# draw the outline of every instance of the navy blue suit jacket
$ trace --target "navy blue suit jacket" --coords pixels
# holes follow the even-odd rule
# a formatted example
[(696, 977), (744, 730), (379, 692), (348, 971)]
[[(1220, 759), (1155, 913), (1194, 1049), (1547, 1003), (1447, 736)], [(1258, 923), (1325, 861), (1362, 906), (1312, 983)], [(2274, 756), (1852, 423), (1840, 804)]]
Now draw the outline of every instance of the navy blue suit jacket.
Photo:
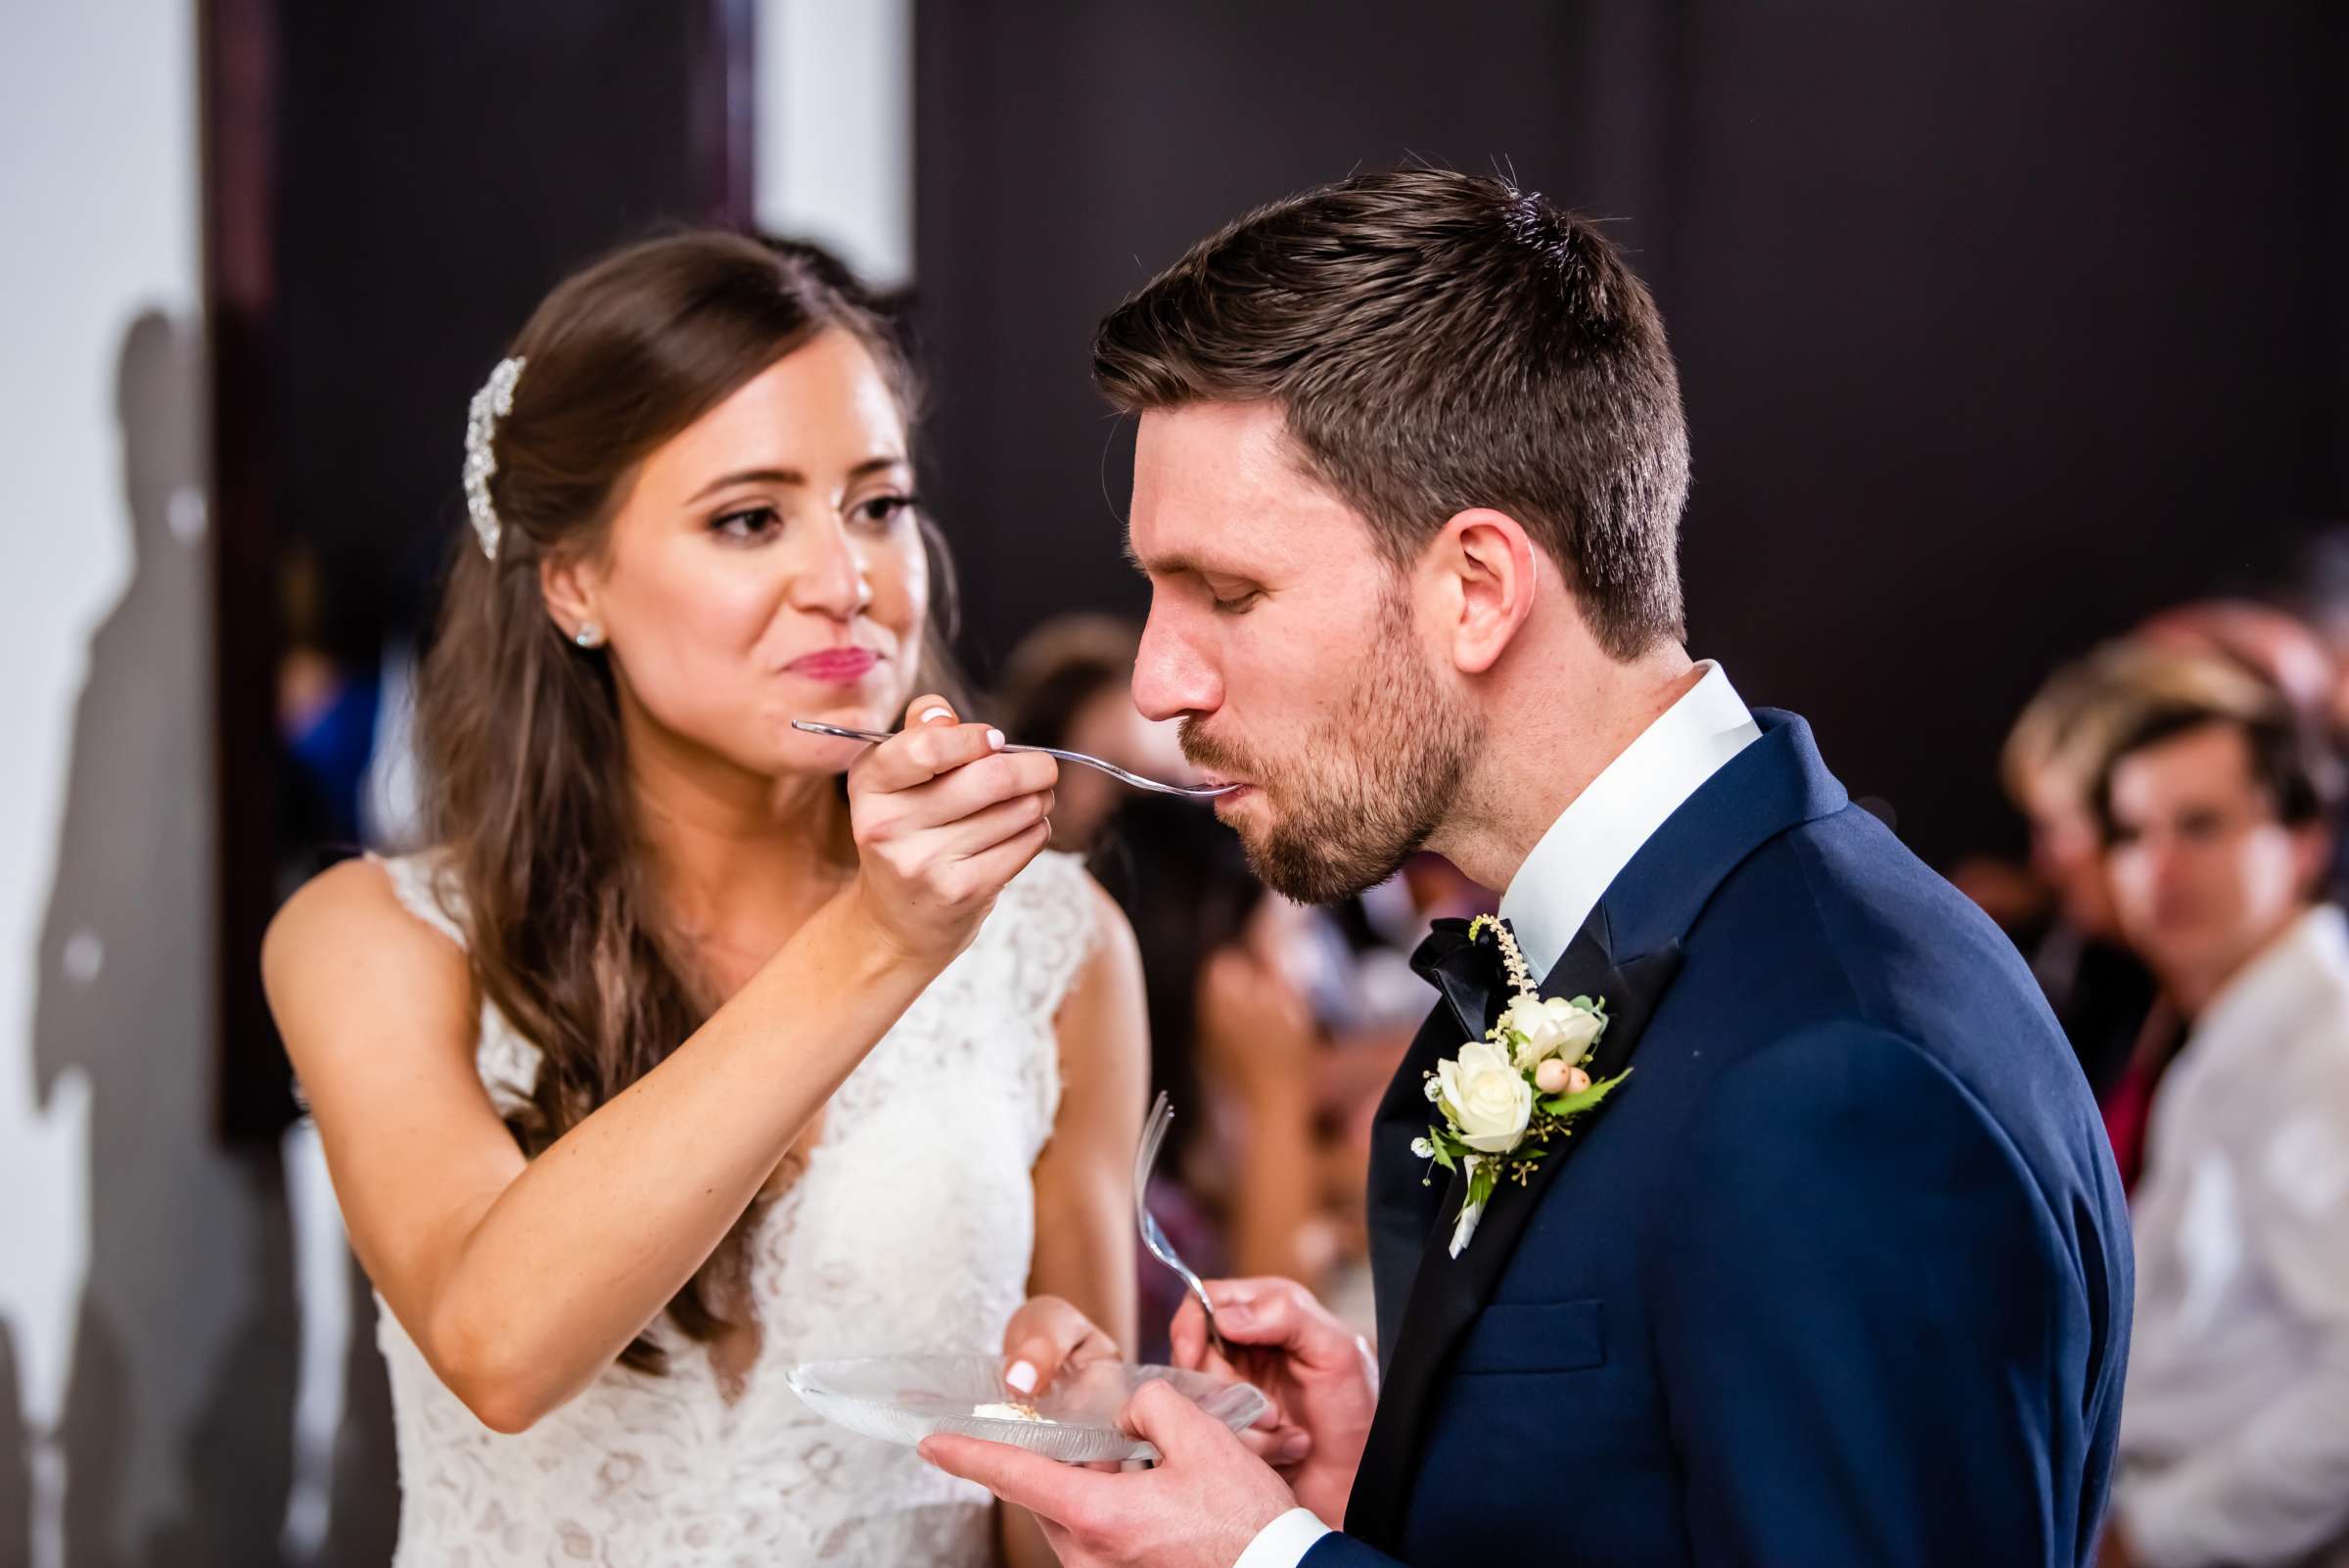
[(2074, 1565), (2092, 1562), (2113, 1455), (2133, 1294), (2128, 1220), (2100, 1122), (2074, 1056), (2015, 950), (1980, 913), (1844, 796), (1798, 716), (1763, 711), (1761, 735), (1675, 812), (1615, 880), (1543, 992), (1607, 992), (1615, 1014), (1598, 1064), (1633, 1074), (1525, 1189), (1503, 1184), (1459, 1261), (1445, 1249), (1457, 1195), (1426, 1184), (1406, 1143), (1426, 1127), (1423, 1071), (1481, 1029), (1437, 1010), (1383, 1102), (1371, 1175), (1373, 1259), (1388, 1377), (1347, 1524), (1309, 1552), (1304, 1568), (1556, 1563), (1581, 1568)]

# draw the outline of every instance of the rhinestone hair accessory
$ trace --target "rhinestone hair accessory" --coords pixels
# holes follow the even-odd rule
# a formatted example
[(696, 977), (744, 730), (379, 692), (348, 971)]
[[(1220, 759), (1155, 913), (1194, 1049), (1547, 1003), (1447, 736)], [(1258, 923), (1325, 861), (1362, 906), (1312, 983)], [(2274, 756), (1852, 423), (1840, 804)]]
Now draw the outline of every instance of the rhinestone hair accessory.
[(502, 530), (489, 492), (489, 483), (497, 468), (492, 442), (497, 419), (511, 412), (515, 388), (526, 361), (520, 357), (503, 358), (471, 400), (465, 443), (464, 489), (470, 519), (485, 557), (495, 562)]

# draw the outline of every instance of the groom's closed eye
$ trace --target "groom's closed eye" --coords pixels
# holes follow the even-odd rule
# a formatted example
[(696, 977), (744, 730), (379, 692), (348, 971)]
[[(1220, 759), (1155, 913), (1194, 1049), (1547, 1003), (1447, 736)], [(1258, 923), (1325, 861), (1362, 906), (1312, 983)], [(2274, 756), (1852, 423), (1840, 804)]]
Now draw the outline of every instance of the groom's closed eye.
[(1261, 585), (1242, 579), (1210, 574), (1202, 578), (1214, 609), (1220, 613), (1232, 614), (1241, 613), (1255, 604), (1264, 591)]

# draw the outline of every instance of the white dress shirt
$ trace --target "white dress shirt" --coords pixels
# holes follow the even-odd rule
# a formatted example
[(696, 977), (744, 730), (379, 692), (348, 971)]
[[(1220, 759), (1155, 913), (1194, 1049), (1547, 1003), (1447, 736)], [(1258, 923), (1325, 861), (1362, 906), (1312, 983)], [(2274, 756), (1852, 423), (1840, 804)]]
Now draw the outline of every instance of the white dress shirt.
[(2136, 1309), (2122, 1417), (2115, 1509), (2139, 1560), (2154, 1568), (2349, 1562), (2349, 926), (2338, 909), (2324, 905), (2304, 916), (2240, 972), (2208, 1006), (2157, 1091), (2148, 1128), (2148, 1167), (2135, 1201)]
[[(1600, 772), (1553, 822), (1523, 862), (1501, 899), (1500, 915), (1510, 922), (1531, 972), (1540, 977), (1553, 968), (1605, 891), (1646, 841), (1719, 768), (1760, 736), (1760, 729), (1717, 662), (1704, 661), (1700, 679)], [(1233, 1568), (1295, 1568), (1330, 1527), (1301, 1506), (1275, 1519), (1252, 1541)]]
[(1504, 892), (1498, 913), (1510, 923), (1532, 973), (1539, 978), (1554, 967), (1609, 886), (1647, 840), (1713, 773), (1760, 736), (1760, 729), (1717, 662), (1700, 662), (1701, 678), (1602, 770), (1539, 840)]

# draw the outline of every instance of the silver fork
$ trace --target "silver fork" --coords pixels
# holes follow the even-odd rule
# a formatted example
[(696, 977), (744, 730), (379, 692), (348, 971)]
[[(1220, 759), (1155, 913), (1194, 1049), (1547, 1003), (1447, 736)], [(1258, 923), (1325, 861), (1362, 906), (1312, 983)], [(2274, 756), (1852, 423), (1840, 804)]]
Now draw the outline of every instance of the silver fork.
[[(1009, 743), (1001, 749), (1006, 752), (1040, 754), (1097, 769), (1131, 786), (1148, 791), (1191, 799), (1213, 799), (1236, 789), (1239, 785), (1178, 785), (1156, 781), (1131, 772), (1106, 761), (1083, 753), (1047, 747)], [(802, 731), (877, 744), (895, 738), (891, 733), (849, 728), (810, 720), (795, 719), (792, 726)]]
[(1162, 1090), (1153, 1103), (1137, 1149), (1133, 1184), (1136, 1221), (1141, 1242), (1154, 1258), (1176, 1273), (1185, 1283), (1205, 1314), (1208, 1338), (1214, 1350), (1228, 1363), (1231, 1360), (1228, 1347), (1217, 1327), (1214, 1309), (1198, 1275), (1183, 1262), (1147, 1207), (1148, 1182), (1174, 1113), (1169, 1094)]

